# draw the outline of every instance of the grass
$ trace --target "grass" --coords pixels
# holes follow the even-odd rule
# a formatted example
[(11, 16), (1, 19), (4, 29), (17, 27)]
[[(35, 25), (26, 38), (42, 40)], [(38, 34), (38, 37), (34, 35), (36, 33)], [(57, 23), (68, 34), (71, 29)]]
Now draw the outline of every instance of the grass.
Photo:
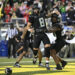
[[(8, 66), (9, 67), (12, 69), (12, 75), (59, 75), (57, 74), (64, 75), (75, 75), (75, 58), (67, 59), (63, 59), (65, 60), (69, 63), (67, 65), (63, 70), (59, 70), (55, 71), (52, 69), (56, 67), (54, 62), (52, 58), (50, 61), (50, 65), (51, 69), (49, 71), (45, 69), (47, 68), (43, 67), (39, 67), (38, 65), (38, 61), (37, 64), (33, 65), (32, 62), (32, 58), (23, 58), (23, 59), (20, 63), (20, 65), (23, 67), (19, 68), (13, 67), (14, 63), (15, 63), (16, 59), (10, 58), (12, 59), (4, 58), (1, 57), (0, 60), (0, 75), (7, 75), (5, 74), (5, 70)], [(43, 58), (42, 62), (43, 60), (43, 64), (45, 64), (45, 58)]]

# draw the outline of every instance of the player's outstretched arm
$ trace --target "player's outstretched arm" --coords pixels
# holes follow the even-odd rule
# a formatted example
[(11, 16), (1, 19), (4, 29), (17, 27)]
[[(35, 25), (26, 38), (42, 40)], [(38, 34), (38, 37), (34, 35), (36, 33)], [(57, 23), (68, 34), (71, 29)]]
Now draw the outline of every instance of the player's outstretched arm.
[(20, 27), (18, 23), (19, 22), (16, 22), (16, 26), (19, 31), (23, 32), (23, 28)]
[(55, 32), (61, 30), (61, 28), (56, 27), (52, 27), (48, 29), (48, 32)]
[(28, 30), (29, 28), (30, 30), (31, 24), (29, 21), (26, 27), (25, 26), (23, 33), (21, 37), (21, 39), (25, 39), (24, 38)]

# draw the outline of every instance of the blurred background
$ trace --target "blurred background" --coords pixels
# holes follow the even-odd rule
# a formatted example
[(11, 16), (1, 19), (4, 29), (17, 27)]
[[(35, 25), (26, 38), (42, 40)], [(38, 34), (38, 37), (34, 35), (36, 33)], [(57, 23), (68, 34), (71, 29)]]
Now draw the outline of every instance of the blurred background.
[[(67, 33), (65, 32), (71, 33), (68, 37), (70, 39), (66, 40), (70, 43), (69, 45), (65, 45), (61, 50), (59, 53), (59, 56), (63, 58), (66, 58), (75, 57), (75, 33), (73, 32), (72, 34), (72, 30), (73, 31), (75, 31), (75, 0), (0, 0), (0, 57), (8, 57), (8, 36), (6, 41), (5, 39), (6, 33), (8, 28), (10, 27), (11, 23), (13, 23), (15, 28), (16, 28), (16, 21), (17, 21), (20, 27), (24, 27), (25, 24), (27, 24), (30, 13), (31, 15), (33, 10), (32, 8), (34, 3), (38, 3), (40, 8), (41, 8), (46, 11), (48, 10), (46, 9), (50, 10), (55, 9), (59, 10), (59, 11), (61, 14), (62, 21), (64, 25), (64, 29), (63, 33)], [(29, 48), (27, 55), (25, 57), (31, 58), (33, 55), (32, 51)], [(44, 56), (44, 52), (43, 45), (42, 42), (40, 47), (42, 52), (43, 52), (43, 56)], [(49, 34), (49, 36), (50, 40), (53, 40), (53, 37), (56, 38), (53, 36), (51, 39), (50, 36), (53, 34)], [(13, 57), (12, 54), (12, 49), (11, 52), (11, 57)], [(15, 42), (15, 46), (17, 46), (16, 44)], [(43, 8), (42, 6), (43, 4)], [(17, 55), (16, 56), (17, 58)]]

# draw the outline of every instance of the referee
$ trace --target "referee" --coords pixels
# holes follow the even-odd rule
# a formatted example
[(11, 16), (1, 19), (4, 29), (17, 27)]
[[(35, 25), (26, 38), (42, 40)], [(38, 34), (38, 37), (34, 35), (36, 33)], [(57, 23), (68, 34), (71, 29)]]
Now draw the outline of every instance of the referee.
[[(10, 28), (7, 29), (6, 36), (5, 38), (7, 38), (8, 35), (8, 58), (10, 58), (11, 54), (12, 53), (13, 57), (16, 58), (15, 51), (16, 53), (15, 48), (15, 37), (17, 33), (18, 35), (18, 32), (16, 28), (15, 29), (13, 23), (11, 23)], [(11, 51), (11, 44), (13, 47), (12, 52)]]

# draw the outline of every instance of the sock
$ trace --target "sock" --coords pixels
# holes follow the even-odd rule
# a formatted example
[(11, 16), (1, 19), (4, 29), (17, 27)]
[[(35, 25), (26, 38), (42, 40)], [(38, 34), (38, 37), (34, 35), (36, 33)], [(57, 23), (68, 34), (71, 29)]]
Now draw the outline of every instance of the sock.
[(14, 63), (17, 64), (19, 64), (19, 62)]
[(38, 63), (41, 64), (41, 62)]

